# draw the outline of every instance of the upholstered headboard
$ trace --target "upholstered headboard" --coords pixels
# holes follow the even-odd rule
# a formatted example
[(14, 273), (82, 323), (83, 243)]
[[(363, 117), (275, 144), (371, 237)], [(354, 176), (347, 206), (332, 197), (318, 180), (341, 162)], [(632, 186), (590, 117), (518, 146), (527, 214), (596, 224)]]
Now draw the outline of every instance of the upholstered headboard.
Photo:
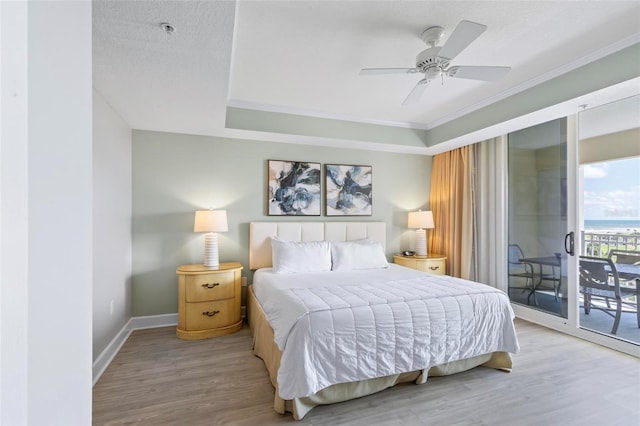
[(250, 222), (250, 246), (249, 267), (253, 270), (272, 266), (271, 237), (277, 237), (283, 240), (299, 242), (327, 240), (325, 241), (352, 241), (366, 238), (380, 242), (384, 249), (386, 240), (386, 222)]

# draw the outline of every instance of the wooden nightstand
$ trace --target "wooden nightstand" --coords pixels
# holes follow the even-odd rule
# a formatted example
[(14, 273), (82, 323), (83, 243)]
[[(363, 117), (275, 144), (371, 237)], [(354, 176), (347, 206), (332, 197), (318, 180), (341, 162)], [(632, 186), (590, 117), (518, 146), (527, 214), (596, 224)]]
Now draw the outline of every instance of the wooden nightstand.
[(410, 256), (398, 255), (394, 255), (394, 263), (407, 267), (422, 271), (423, 271), (438, 275), (446, 275), (446, 256), (437, 254), (430, 254), (426, 257)]
[(182, 265), (177, 269), (179, 288), (178, 312), (179, 316), (176, 334), (178, 338), (189, 340), (204, 339), (234, 333), (242, 328), (241, 307), (241, 272), (243, 268), (239, 262), (221, 263), (217, 269), (209, 269), (201, 265)]

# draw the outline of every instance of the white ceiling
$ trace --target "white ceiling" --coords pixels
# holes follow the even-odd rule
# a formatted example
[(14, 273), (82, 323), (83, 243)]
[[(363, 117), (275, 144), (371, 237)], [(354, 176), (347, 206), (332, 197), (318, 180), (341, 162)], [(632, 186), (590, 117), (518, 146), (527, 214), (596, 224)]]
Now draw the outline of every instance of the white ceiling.
[[(230, 106), (418, 128), (432, 128), (640, 41), (640, 2), (636, 1), (220, 1), (150, 1), (94, 0), (94, 87), (133, 128), (214, 135), (224, 130), (225, 108)], [(507, 77), (497, 83), (450, 79), (429, 86), (421, 103), (407, 107), (400, 105), (421, 75), (413, 74), (358, 76), (361, 67), (414, 67), (415, 56), (426, 47), (419, 37), (428, 26), (442, 25), (449, 34), (463, 18), (487, 25), (488, 29), (453, 61), (452, 65), (504, 65), (513, 67)], [(162, 21), (173, 24), (177, 30), (169, 36), (158, 26)]]
[[(235, 2), (218, 1), (93, 0), (93, 73), (94, 87), (121, 116), (134, 128), (139, 129), (200, 134), (208, 134), (224, 127), (232, 51), (234, 26)], [(162, 22), (170, 23), (178, 29), (170, 36), (159, 27)]]

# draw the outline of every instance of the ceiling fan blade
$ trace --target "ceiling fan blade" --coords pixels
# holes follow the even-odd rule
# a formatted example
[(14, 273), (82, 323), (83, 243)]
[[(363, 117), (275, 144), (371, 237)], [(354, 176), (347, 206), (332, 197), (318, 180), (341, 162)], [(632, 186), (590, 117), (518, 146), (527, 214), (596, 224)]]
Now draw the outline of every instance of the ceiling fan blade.
[(422, 79), (417, 83), (403, 102), (402, 105), (406, 105), (413, 104), (417, 103), (421, 98), (426, 88), (429, 81), (426, 79)]
[(394, 74), (410, 74), (418, 72), (418, 68), (366, 68), (360, 70), (359, 75), (373, 75)]
[(491, 66), (457, 66), (449, 69), (447, 74), (451, 77), (485, 81), (495, 81), (504, 77), (511, 69), (511, 67)]
[(487, 27), (484, 25), (469, 21), (463, 20), (457, 26), (440, 50), (438, 56), (445, 59), (452, 60), (470, 44), (485, 31)]

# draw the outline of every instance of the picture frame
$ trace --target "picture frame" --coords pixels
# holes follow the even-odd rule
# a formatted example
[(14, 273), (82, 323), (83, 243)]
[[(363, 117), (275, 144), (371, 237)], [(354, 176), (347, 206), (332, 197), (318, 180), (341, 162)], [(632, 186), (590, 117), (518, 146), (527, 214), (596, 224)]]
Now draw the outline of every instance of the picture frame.
[(355, 165), (325, 164), (325, 216), (372, 216), (372, 167), (364, 165)]
[(281, 160), (268, 160), (267, 169), (268, 174), (267, 181), (267, 212), (269, 216), (321, 216), (321, 163)]

